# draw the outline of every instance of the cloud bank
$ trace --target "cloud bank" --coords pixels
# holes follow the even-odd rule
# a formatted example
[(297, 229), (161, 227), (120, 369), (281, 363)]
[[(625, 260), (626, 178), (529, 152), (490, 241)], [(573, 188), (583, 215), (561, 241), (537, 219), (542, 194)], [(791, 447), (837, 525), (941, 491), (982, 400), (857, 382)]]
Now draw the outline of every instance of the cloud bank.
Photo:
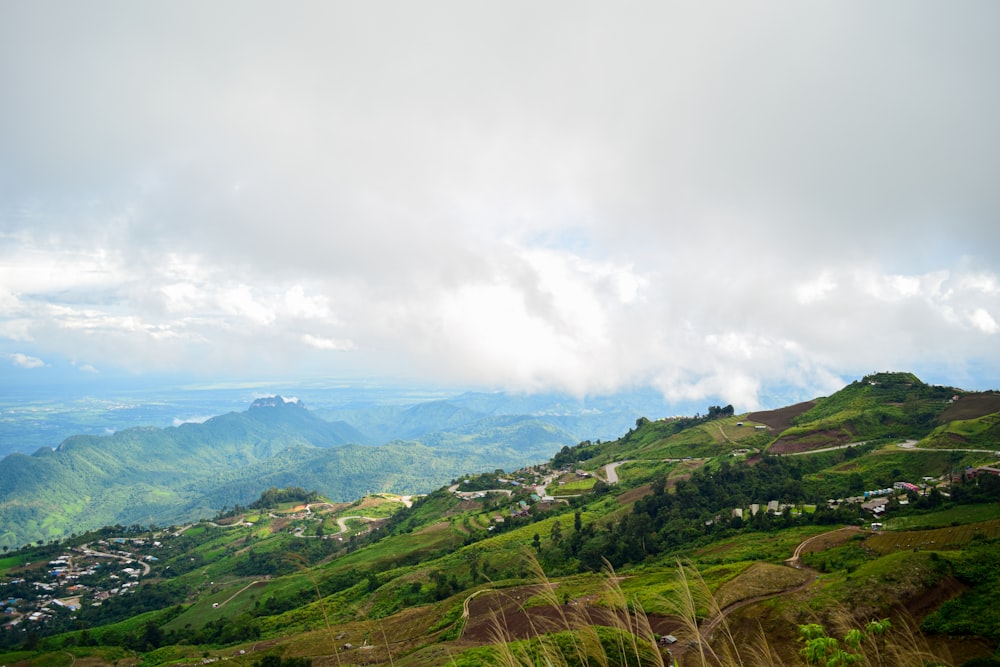
[(0, 114), (0, 347), (16, 367), (63, 357), (91, 370), (115, 367), (138, 373), (169, 371), (233, 378), (291, 374), (372, 375), (531, 391), (552, 388), (583, 394), (651, 384), (676, 400), (718, 397), (748, 408), (759, 406), (764, 386), (783, 384), (822, 394), (856, 373), (911, 368), (928, 379), (991, 388), (1000, 369), (1000, 192), (994, 181), (1000, 170), (1000, 45), (992, 33), (1000, 14), (996, 3), (848, 2), (825, 6), (770, 1), (740, 8), (721, 3), (444, 3), (331, 4), (98, 2), (5, 4), (0, 10), (0, 76), (6, 95)]

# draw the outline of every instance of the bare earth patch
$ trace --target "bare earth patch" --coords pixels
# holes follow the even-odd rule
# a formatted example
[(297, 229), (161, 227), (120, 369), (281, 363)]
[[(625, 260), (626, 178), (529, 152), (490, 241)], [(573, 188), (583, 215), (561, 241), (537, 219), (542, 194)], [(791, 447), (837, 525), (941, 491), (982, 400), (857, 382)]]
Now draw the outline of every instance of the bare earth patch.
[(796, 417), (806, 412), (816, 405), (816, 401), (807, 401), (773, 410), (753, 412), (748, 415), (747, 420), (765, 425), (777, 432), (783, 431), (791, 426), (791, 421)]
[(633, 503), (637, 500), (651, 494), (652, 492), (650, 485), (647, 484), (630, 490), (622, 494), (617, 497), (618, 502), (623, 505), (627, 505)]
[(799, 436), (787, 436), (779, 438), (768, 448), (768, 452), (775, 454), (789, 454), (803, 452), (849, 444), (852, 440), (851, 434), (842, 430), (825, 430), (821, 431), (815, 431)]

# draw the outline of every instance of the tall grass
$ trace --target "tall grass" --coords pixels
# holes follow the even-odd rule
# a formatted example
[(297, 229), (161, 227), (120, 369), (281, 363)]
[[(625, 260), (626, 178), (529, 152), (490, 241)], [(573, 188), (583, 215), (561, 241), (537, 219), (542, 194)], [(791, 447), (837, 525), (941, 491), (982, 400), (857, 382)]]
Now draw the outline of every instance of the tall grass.
[(607, 574), (605, 596), (607, 606), (599, 621), (585, 606), (580, 614), (568, 614), (555, 593), (555, 587), (548, 579), (534, 557), (528, 558), (537, 579), (541, 584), (543, 603), (555, 610), (557, 619), (554, 627), (540, 627), (531, 622), (534, 639), (514, 641), (507, 629), (502, 606), (499, 613), (494, 612), (492, 635), (495, 652), (494, 664), (500, 667), (579, 667), (591, 665), (633, 667), (664, 667), (665, 663), (644, 613), (633, 613), (637, 600), (627, 598), (618, 584), (618, 579), (610, 565), (606, 565)]
[(860, 625), (847, 609), (835, 610), (823, 624), (799, 626), (801, 637), (799, 646), (782, 651), (770, 643), (762, 626), (752, 637), (736, 637), (727, 622), (725, 612), (695, 567), (678, 562), (674, 592), (661, 602), (680, 627), (674, 632), (678, 642), (669, 647), (661, 646), (637, 598), (625, 595), (615, 571), (606, 563), (603, 608), (574, 608), (571, 614), (557, 598), (554, 586), (547, 578), (535, 559), (528, 557), (541, 588), (542, 604), (550, 606), (557, 621), (550, 627), (551, 622), (531, 621), (532, 640), (515, 640), (509, 632), (502, 605), (492, 618), (492, 665), (501, 667), (734, 667), (922, 667), (950, 665), (948, 660), (934, 653), (909, 619), (877, 620)]

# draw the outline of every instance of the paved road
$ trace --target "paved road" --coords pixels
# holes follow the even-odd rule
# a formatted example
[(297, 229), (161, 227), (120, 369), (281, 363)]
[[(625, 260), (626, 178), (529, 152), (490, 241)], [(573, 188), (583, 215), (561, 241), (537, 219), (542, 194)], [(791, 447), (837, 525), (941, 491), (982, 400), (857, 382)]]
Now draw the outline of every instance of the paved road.
[(614, 462), (606, 465), (604, 469), (608, 484), (618, 483), (619, 479), (616, 471), (617, 467), (627, 462), (623, 460), (623, 461)]
[(925, 448), (917, 447), (916, 445), (918, 441), (914, 440), (908, 440), (898, 444), (898, 447), (909, 450), (922, 451), (933, 451), (937, 452), (944, 451), (955, 451), (979, 453), (988, 453), (1000, 456), (1000, 451), (989, 449), (953, 448)]
[[(936, 452), (949, 451), (955, 451), (981, 453), (986, 453), (1000, 456), (1000, 451), (989, 449), (951, 448), (922, 448), (916, 446), (918, 441), (914, 440), (907, 440), (897, 445), (901, 448), (914, 451), (932, 451)], [(865, 445), (868, 441), (860, 441), (842, 445), (786, 454), (792, 456), (799, 456), (831, 451), (851, 447)]]
[(360, 520), (368, 522), (376, 521), (378, 519), (357, 515), (353, 515), (351, 516), (345, 516), (337, 518), (337, 523), (340, 529), (340, 534), (347, 532), (348, 528), (346, 524), (347, 520)]
[(845, 444), (845, 445), (834, 446), (798, 452), (793, 452), (785, 455), (794, 456), (799, 456), (831, 451), (852, 447), (861, 446), (867, 444), (867, 441), (860, 441)]
[(551, 484), (557, 475), (553, 474), (543, 478), (542, 483), (535, 485), (535, 493), (541, 498), (547, 497), (547, 486)]
[(505, 494), (511, 497), (513, 491), (509, 489), (491, 489), (472, 491), (458, 491), (460, 484), (454, 484), (448, 488), (448, 492), (456, 495), (462, 498), (467, 499), (471, 498), (478, 494), (485, 494), (494, 493)]

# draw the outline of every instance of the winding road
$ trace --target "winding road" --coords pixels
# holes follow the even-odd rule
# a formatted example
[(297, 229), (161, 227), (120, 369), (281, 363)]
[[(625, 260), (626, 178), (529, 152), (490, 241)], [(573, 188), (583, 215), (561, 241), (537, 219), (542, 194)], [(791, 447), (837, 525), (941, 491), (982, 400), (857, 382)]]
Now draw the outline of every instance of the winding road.
[(797, 568), (801, 568), (801, 554), (804, 548), (811, 542), (819, 538), (824, 537), (839, 532), (861, 532), (861, 529), (855, 526), (845, 526), (845, 527), (816, 535), (806, 539), (797, 546), (790, 558), (784, 562), (788, 565)]
[[(816, 578), (809, 578), (802, 583), (783, 590), (751, 597), (734, 602), (721, 609), (718, 615), (711, 618), (703, 625), (699, 627), (699, 634), (702, 641), (708, 641), (716, 628), (727, 616), (737, 609), (771, 598), (795, 593), (805, 589), (814, 582)], [(794, 550), (792, 556), (785, 560), (785, 565), (799, 570), (814, 571), (802, 565), (800, 559), (802, 552), (807, 545), (818, 539), (842, 532), (850, 532), (855, 533), (862, 532), (860, 528), (853, 526), (846, 526), (841, 528), (811, 536), (798, 544)]]
[(340, 529), (340, 534), (346, 533), (348, 530), (346, 523), (349, 520), (359, 520), (369, 522), (377, 521), (377, 518), (354, 515), (348, 516), (338, 517), (337, 522)]
[(239, 590), (234, 593), (228, 598), (222, 602), (218, 603), (218, 607), (224, 606), (235, 598), (239, 595), (252, 587), (257, 584), (263, 582), (263, 580), (254, 580)]
[(619, 461), (608, 464), (604, 467), (605, 476), (608, 484), (614, 484), (618, 482), (619, 478), (616, 471), (617, 467), (627, 462), (627, 459), (622, 461)]
[(899, 448), (915, 451), (931, 451), (935, 452), (948, 451), (954, 451), (978, 453), (988, 453), (1000, 456), (1000, 451), (988, 449), (954, 448), (922, 448), (916, 446), (918, 441), (914, 440), (907, 440), (898, 444)]
[[(785, 565), (801, 572), (805, 579), (784, 589), (749, 597), (733, 602), (718, 610), (716, 614), (703, 620), (698, 629), (700, 641), (709, 642), (713, 633), (725, 620), (730, 614), (738, 609), (772, 598), (794, 594), (804, 590), (815, 583), (817, 577), (812, 575), (815, 571), (801, 565), (800, 560), (802, 553), (811, 543), (839, 533), (857, 533), (862, 531), (858, 527), (848, 526), (810, 536), (796, 545), (791, 556), (785, 560)], [(462, 617), (467, 623), (462, 629), (462, 637), (472, 616), (470, 607), (473, 600), (480, 595), (496, 591), (490, 587), (471, 592), (463, 601)], [(686, 645), (678, 644), (671, 647), (674, 656), (678, 657), (691, 648)], [(512, 600), (518, 597), (512, 592), (508, 594), (513, 596)], [(481, 618), (478, 614), (471, 622)], [(552, 582), (548, 585), (558, 585)]]

